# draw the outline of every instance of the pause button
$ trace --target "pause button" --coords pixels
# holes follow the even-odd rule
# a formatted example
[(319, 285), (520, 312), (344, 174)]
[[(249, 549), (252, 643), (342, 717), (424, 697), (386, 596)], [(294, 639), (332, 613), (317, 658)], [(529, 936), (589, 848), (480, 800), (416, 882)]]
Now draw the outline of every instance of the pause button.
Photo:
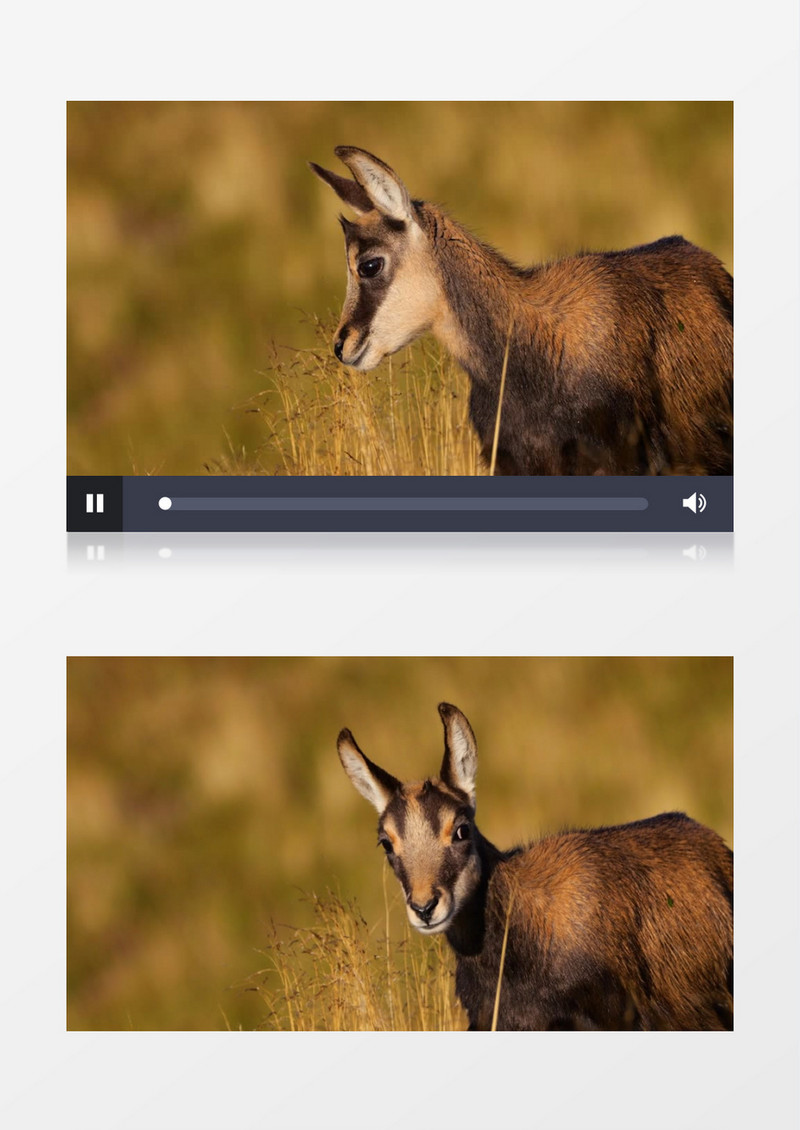
[(90, 532), (94, 535), (100, 533), (122, 531), (123, 513), (123, 476), (67, 476), (67, 528), (69, 532)]

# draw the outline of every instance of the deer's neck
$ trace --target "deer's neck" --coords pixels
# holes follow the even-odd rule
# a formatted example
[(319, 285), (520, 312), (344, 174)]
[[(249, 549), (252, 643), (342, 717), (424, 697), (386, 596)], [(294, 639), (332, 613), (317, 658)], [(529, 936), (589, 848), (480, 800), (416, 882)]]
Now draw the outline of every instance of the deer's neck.
[(475, 381), (495, 387), (499, 385), (507, 343), (509, 347), (509, 373), (518, 366), (531, 345), (535, 305), (531, 300), (531, 283), (538, 269), (522, 272), (492, 248), (478, 240), (460, 225), (431, 205), (424, 205), (422, 212), (438, 265), (445, 298), (444, 312), (432, 331)]
[(475, 829), (476, 845), (481, 864), (480, 880), (474, 892), (461, 909), (446, 933), (447, 940), (459, 957), (479, 955), (484, 949), (486, 933), (486, 907), (490, 881), (495, 870), (511, 853), (502, 853)]

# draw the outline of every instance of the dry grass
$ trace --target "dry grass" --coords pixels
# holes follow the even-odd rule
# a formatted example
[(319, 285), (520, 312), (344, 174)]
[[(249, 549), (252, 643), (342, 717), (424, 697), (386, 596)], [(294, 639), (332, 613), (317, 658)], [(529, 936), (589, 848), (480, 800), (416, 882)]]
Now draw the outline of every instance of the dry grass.
[[(468, 419), (468, 378), (448, 356), (430, 343), (406, 349), (371, 372), (361, 373), (338, 364), (331, 353), (332, 325), (313, 318), (317, 346), (312, 349), (287, 351), (273, 346), (272, 364), (265, 374), (269, 386), (254, 398), (251, 407), (261, 415), (267, 430), (267, 439), (258, 456), (258, 468), (277, 465), (279, 474), (341, 476), (475, 475), (487, 473), (480, 460), (478, 443)], [(226, 464), (226, 473), (233, 473), (231, 464)], [(234, 466), (248, 465), (245, 459)]]
[[(355, 904), (329, 892), (325, 898), (309, 897), (314, 913), (314, 925), (305, 928), (275, 927), (264, 955), (268, 964), (251, 978), (248, 988), (258, 993), (267, 1008), (263, 1028), (286, 1031), (419, 1031), (464, 1030), (467, 1026), (466, 1015), (454, 997), (453, 958), (443, 937), (423, 939), (413, 933), (396, 897), (390, 902), (384, 884), (385, 916), (383, 923), (370, 926)], [(400, 910), (404, 924), (400, 938), (391, 937), (391, 919)]]

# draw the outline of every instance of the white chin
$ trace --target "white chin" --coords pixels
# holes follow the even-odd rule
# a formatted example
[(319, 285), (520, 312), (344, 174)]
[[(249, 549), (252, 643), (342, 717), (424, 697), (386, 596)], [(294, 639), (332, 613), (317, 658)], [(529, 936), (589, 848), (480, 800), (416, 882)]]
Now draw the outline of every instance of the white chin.
[(440, 922), (427, 925), (419, 921), (416, 917), (409, 913), (409, 919), (412, 925), (421, 933), (428, 935), (437, 934), (445, 931), (449, 926), (453, 916), (449, 914)]
[(352, 363), (348, 363), (350, 367), (358, 371), (364, 372), (369, 371), (377, 367), (383, 359), (384, 353), (376, 357), (368, 348), (364, 354)]

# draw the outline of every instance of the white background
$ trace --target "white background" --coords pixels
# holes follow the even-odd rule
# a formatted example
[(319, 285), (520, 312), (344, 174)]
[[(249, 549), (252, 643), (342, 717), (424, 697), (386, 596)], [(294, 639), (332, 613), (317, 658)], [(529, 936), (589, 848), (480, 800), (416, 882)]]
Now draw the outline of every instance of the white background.
[[(796, 1126), (798, 1115), (798, 514), (798, 32), (795, 0), (747, 5), (693, 2), (427, 4), (406, 6), (171, 4), (77, 4), (6, 14), (2, 111), (5, 443), (2, 477), (5, 553), (4, 739), (2, 753), (2, 1064), (0, 1118), (7, 1127), (127, 1128), (504, 1126), (622, 1130)], [(273, 536), (257, 554), (183, 553), (176, 538), (168, 560), (146, 550), (92, 569), (68, 554), (64, 525), (64, 163), (66, 99), (91, 98), (733, 99), (735, 103), (736, 447), (736, 537), (709, 540), (705, 561), (687, 559), (674, 539), (614, 539), (523, 537)], [(65, 655), (74, 654), (449, 654), (731, 654), (735, 655), (736, 1032), (732, 1034), (539, 1034), (509, 1036), (65, 1033)]]

